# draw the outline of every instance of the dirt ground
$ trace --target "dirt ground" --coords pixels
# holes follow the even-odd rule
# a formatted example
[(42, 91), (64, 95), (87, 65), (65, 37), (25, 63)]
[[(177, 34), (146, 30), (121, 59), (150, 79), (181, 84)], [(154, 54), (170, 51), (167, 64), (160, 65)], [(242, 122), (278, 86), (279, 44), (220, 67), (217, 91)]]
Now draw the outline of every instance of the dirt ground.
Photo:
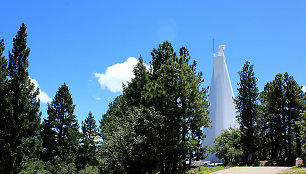
[(277, 174), (282, 173), (288, 170), (291, 167), (233, 167), (231, 168), (222, 170), (212, 173), (213, 174)]

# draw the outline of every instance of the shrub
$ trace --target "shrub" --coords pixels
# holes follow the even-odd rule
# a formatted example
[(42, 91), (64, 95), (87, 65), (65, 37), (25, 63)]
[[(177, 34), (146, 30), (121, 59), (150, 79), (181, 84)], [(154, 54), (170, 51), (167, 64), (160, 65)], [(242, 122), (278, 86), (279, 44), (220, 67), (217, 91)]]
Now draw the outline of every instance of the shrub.
[(79, 171), (79, 174), (99, 174), (99, 170), (97, 166), (86, 166), (83, 170)]

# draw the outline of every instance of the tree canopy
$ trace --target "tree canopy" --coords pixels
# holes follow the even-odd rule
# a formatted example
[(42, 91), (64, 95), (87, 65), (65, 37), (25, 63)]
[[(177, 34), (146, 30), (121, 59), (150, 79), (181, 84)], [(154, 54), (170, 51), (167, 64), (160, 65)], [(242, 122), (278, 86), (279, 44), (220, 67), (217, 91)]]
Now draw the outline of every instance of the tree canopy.
[[(74, 113), (75, 107), (69, 88), (65, 83), (59, 87), (54, 98), (48, 105), (47, 112), (48, 116), (41, 121), (40, 102), (38, 98), (39, 90), (32, 81), (28, 72), (30, 49), (27, 45), (27, 27), (23, 23), (13, 41), (13, 48), (8, 53), (8, 57), (4, 56), (4, 40), (0, 38), (0, 173), (78, 173), (140, 173), (154, 173), (169, 174), (182, 173), (188, 168), (186, 161), (205, 159), (207, 149), (202, 144), (205, 139), (202, 129), (211, 126), (211, 121), (207, 116), (209, 112), (208, 108), (207, 91), (208, 87), (203, 87), (202, 73), (197, 70), (197, 62), (191, 59), (189, 52), (186, 48), (182, 46), (177, 53), (170, 43), (166, 41), (151, 51), (152, 59), (148, 67), (141, 56), (133, 70), (134, 76), (128, 84), (123, 86), (123, 93), (115, 98), (109, 105), (107, 112), (101, 116), (98, 126), (91, 111), (79, 127), (77, 117)], [(302, 88), (294, 78), (287, 73), (276, 75), (274, 79), (266, 84), (263, 91), (259, 92), (253, 66), (250, 62), (245, 62), (242, 70), (238, 73), (240, 78), (237, 98), (235, 99), (237, 110), (237, 118), (240, 125), (239, 129), (230, 128), (224, 131), (214, 140), (215, 144), (212, 149), (220, 159), (224, 159), (226, 163), (233, 161), (237, 162), (242, 160), (248, 164), (255, 164), (259, 160), (283, 160), (285, 166), (293, 163), (295, 158), (305, 156), (305, 135), (306, 95)]]
[[(153, 49), (152, 54), (151, 69), (147, 71), (141, 57), (133, 70), (135, 77), (124, 89), (122, 95), (117, 98), (110, 104), (110, 108), (101, 121), (101, 130), (103, 141), (107, 147), (103, 146), (106, 151), (110, 147), (107, 143), (112, 143), (112, 148), (117, 146), (114, 145), (120, 138), (116, 136), (133, 138), (130, 134), (135, 131), (135, 136), (142, 136), (148, 137), (143, 140), (138, 140), (133, 144), (129, 144), (129, 151), (134, 147), (140, 152), (145, 154), (149, 152), (152, 156), (149, 155), (133, 157), (137, 162), (128, 165), (126, 164), (121, 166), (130, 166), (136, 170), (138, 164), (142, 164), (145, 160), (149, 163), (155, 162), (146, 167), (149, 171), (158, 170), (162, 173), (175, 173), (183, 171), (186, 167), (186, 162), (187, 158), (192, 160), (203, 158), (205, 153), (202, 143), (204, 136), (201, 129), (204, 126), (208, 126), (210, 121), (207, 117), (208, 111), (207, 92), (207, 88), (200, 88), (203, 81), (202, 74), (196, 71), (196, 61), (190, 62), (190, 58), (188, 50), (184, 47), (180, 48), (179, 58), (169, 42), (165, 42), (156, 49)], [(122, 135), (125, 131), (119, 131), (128, 129), (128, 135)], [(124, 139), (129, 143), (136, 139)], [(136, 145), (139, 141), (147, 145)], [(140, 168), (136, 173), (146, 170)], [(145, 128), (146, 123), (152, 126)], [(143, 121), (137, 123), (142, 116)], [(118, 148), (124, 146), (117, 144)], [(126, 151), (126, 149), (122, 149), (117, 151)], [(152, 142), (155, 146), (149, 146)], [(136, 155), (133, 153), (124, 153)], [(126, 159), (132, 159), (127, 156)], [(133, 128), (134, 124), (138, 125)], [(126, 142), (122, 140), (120, 143)], [(115, 166), (110, 167), (115, 169)], [(129, 126), (123, 127), (127, 124)], [(147, 146), (152, 147), (148, 149)], [(131, 128), (136, 130), (130, 130)]]
[(73, 100), (68, 88), (68, 86), (64, 83), (58, 90), (52, 102), (48, 104), (48, 108), (47, 112), (49, 117), (43, 121), (42, 126), (42, 133), (41, 133), (43, 141), (43, 157), (44, 161), (48, 161), (54, 164), (58, 158), (62, 161), (68, 164), (75, 162), (77, 151), (78, 151), (80, 134), (79, 130), (79, 126), (76, 119), (74, 112), (75, 105), (73, 104)]
[(237, 115), (238, 121), (240, 125), (240, 129), (242, 133), (241, 142), (243, 148), (244, 160), (250, 159), (251, 161), (255, 161), (256, 141), (256, 135), (255, 137), (256, 132), (255, 125), (258, 114), (258, 98), (259, 94), (256, 82), (257, 82), (257, 78), (255, 76), (253, 69), (253, 65), (250, 65), (250, 62), (246, 61), (243, 67), (242, 71), (238, 72), (240, 79), (238, 90), (238, 94), (235, 101), (237, 110)]
[(13, 40), (13, 47), (11, 51), (9, 51), (9, 57), (8, 62), (2, 55), (4, 48), (3, 39), (0, 43), (0, 69), (1, 73), (0, 77), (1, 83), (0, 87), (1, 97), (0, 113), (1, 115), (1, 126), (0, 130), (1, 134), (1, 151), (3, 155), (1, 158), (1, 171), (6, 171), (3, 173), (16, 173), (20, 171), (20, 167), (22, 160), (30, 158), (37, 158), (40, 151), (41, 144), (38, 136), (40, 132), (40, 104), (38, 98), (39, 90), (34, 88), (34, 85), (29, 77), (28, 68), (28, 57), (30, 53), (30, 48), (27, 47), (27, 33), (25, 24), (22, 24), (16, 36)]

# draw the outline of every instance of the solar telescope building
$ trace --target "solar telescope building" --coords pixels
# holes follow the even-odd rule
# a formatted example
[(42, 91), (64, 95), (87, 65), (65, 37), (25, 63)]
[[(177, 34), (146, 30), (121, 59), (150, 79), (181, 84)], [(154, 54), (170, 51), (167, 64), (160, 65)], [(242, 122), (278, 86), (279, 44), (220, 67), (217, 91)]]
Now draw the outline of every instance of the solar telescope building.
[[(210, 112), (208, 116), (212, 121), (213, 128), (204, 128), (204, 134), (207, 134), (203, 144), (206, 146), (213, 146), (213, 139), (220, 135), (222, 129), (226, 129), (230, 127), (238, 127), (238, 124), (235, 119), (236, 113), (235, 105), (233, 100), (234, 96), (229, 74), (226, 63), (224, 53), (225, 45), (220, 45), (219, 50), (217, 55), (214, 54), (214, 62), (213, 71), (209, 93), (209, 99), (210, 104), (209, 108)], [(205, 161), (217, 162), (221, 162), (221, 160), (217, 158), (214, 154), (209, 154)]]

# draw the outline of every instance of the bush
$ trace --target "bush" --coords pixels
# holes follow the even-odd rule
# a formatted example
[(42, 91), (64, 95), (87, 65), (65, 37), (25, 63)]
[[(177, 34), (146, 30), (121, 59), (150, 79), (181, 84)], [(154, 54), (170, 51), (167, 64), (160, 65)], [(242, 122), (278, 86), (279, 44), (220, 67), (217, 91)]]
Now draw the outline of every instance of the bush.
[(22, 170), (19, 172), (22, 174), (31, 174), (35, 173), (44, 174), (48, 173), (46, 169), (45, 171), (45, 164), (40, 160), (35, 159), (32, 159), (28, 160), (23, 160), (22, 165), (21, 163)]
[(99, 170), (97, 166), (86, 166), (83, 170), (79, 171), (79, 174), (99, 174)]
[(57, 157), (55, 160), (54, 164), (52, 164), (49, 162), (46, 163), (46, 168), (50, 173), (55, 174), (73, 174), (77, 173), (77, 171), (76, 167), (74, 163), (67, 163), (61, 160), (61, 158)]

